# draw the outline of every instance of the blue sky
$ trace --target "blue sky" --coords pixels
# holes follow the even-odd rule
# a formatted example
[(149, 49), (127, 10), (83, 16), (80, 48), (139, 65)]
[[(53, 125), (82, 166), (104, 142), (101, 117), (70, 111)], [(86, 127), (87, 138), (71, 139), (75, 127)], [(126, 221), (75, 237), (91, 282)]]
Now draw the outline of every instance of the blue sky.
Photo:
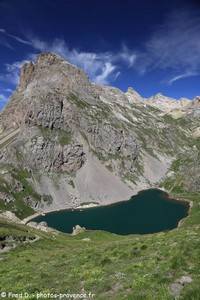
[(84, 69), (92, 80), (98, 83), (113, 85), (125, 91), (130, 85), (145, 97), (161, 92), (166, 95), (177, 98), (184, 97), (192, 98), (200, 93), (200, 4), (194, 0), (159, 0), (142, 0), (138, 1), (120, 0), (103, 0), (99, 1), (95, 0), (42, 0), (38, 1), (32, 0), (0, 0), (0, 107), (4, 106), (9, 96), (17, 85), (20, 67), (27, 60), (34, 59), (35, 55), (43, 51), (52, 51), (64, 56), (67, 60)]

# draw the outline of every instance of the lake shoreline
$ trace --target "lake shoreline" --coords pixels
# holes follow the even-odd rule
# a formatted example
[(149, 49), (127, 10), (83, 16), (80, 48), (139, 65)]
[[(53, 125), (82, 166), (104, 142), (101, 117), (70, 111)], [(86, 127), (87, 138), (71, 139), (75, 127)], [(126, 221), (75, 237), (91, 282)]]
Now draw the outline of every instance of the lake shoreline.
[(190, 215), (192, 207), (193, 207), (193, 201), (192, 200), (184, 199), (178, 198), (180, 199), (176, 199), (179, 201), (183, 201), (189, 204), (187, 205), (189, 206), (188, 209), (188, 215), (184, 218), (179, 221), (177, 225), (177, 227), (178, 229)]
[(186, 205), (187, 203), (188, 207), (188, 212), (187, 216), (183, 218), (177, 223), (177, 227), (173, 229), (178, 229), (186, 219), (190, 216), (191, 210), (193, 206), (193, 201), (185, 198), (177, 197), (174, 195), (170, 193), (172, 192), (165, 190), (167, 189), (161, 188), (158, 189), (164, 192), (168, 195), (168, 199), (171, 200), (173, 200), (181, 202)]
[(148, 190), (158, 190), (164, 192), (167, 199), (167, 200), (177, 202), (182, 202), (183, 204), (188, 206), (187, 209), (188, 209), (187, 216), (180, 220), (177, 224), (176, 228), (173, 229), (179, 228), (184, 220), (189, 216), (191, 208), (192, 208), (193, 202), (186, 199), (180, 198), (176, 198), (165, 190), (161, 188), (156, 187), (152, 187), (152, 188), (139, 191), (139, 192), (134, 195), (129, 199), (107, 204), (102, 205), (102, 204), (95, 203), (93, 202), (77, 206), (78, 207), (66, 208), (53, 209), (37, 212), (32, 215), (27, 217), (22, 220), (23, 223), (26, 224), (31, 221), (38, 217), (43, 216), (47, 214), (58, 212), (67, 211), (73, 211), (78, 210), (80, 211), (88, 209), (100, 207), (104, 207), (118, 205), (118, 204), (130, 201), (133, 197), (135, 197)]
[[(67, 211), (81, 210), (86, 209), (97, 207), (109, 206), (113, 204), (107, 204), (103, 205), (91, 203), (88, 204), (80, 206), (82, 205), (80, 205), (76, 207), (69, 208), (65, 208), (53, 209), (42, 211), (41, 212), (39, 211), (21, 220), (24, 224), (26, 224), (37, 217), (41, 216), (45, 216), (47, 214), (56, 212)], [(130, 201), (128, 200), (123, 200), (126, 201)], [(118, 203), (120, 202), (115, 202)]]

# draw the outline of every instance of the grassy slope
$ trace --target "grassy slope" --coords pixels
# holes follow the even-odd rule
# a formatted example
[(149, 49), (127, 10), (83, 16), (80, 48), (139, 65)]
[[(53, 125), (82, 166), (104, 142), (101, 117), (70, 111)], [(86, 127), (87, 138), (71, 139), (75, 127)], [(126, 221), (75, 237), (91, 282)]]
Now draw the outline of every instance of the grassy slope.
[[(33, 243), (20, 246), (9, 252), (0, 255), (3, 259), (0, 268), (0, 290), (34, 293), (38, 291), (49, 292), (80, 292), (83, 288), (96, 294), (95, 299), (153, 299), (173, 299), (169, 293), (169, 285), (178, 278), (187, 274), (192, 277), (193, 282), (185, 286), (182, 293), (181, 299), (200, 299), (200, 293), (199, 289), (200, 283), (200, 237), (200, 214), (196, 208), (200, 205), (199, 194), (190, 196), (194, 202), (190, 215), (179, 228), (169, 232), (143, 236), (136, 235), (120, 236), (99, 231), (94, 232), (90, 231), (81, 234), (75, 237), (63, 234), (56, 235), (36, 233), (42, 237), (39, 241)], [(24, 233), (23, 225), (18, 231)], [(1, 226), (0, 235), (2, 234), (4, 226)], [(90, 238), (90, 241), (84, 241), (83, 238)]]

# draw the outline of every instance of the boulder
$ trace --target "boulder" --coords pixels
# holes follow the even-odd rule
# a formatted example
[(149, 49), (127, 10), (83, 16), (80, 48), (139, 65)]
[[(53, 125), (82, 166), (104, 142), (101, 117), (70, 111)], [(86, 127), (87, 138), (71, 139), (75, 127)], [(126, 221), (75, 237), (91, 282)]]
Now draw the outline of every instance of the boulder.
[(81, 225), (75, 225), (77, 226), (73, 227), (73, 230), (72, 235), (74, 235), (72, 236), (77, 235), (85, 231), (87, 229), (84, 227), (79, 226)]

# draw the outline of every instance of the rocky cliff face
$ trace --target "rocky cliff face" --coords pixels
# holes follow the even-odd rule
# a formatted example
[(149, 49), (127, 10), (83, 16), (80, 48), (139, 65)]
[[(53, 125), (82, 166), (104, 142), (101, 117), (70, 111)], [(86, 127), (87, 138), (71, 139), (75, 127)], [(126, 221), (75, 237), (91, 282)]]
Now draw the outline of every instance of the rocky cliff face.
[[(185, 100), (178, 104), (174, 100), (164, 99), (157, 95), (155, 99), (145, 100), (138, 93), (131, 89), (124, 93), (118, 89), (91, 83), (84, 72), (56, 55), (49, 53), (45, 53), (38, 56), (37, 60), (26, 64), (22, 67), (19, 85), (0, 117), (0, 124), (3, 131), (0, 137), (0, 162), (1, 166), (0, 187), (1, 206), (5, 208), (9, 203), (11, 210), (18, 210), (17, 202), (21, 201), (22, 206), (45, 210), (58, 208), (73, 207), (83, 202), (93, 201), (104, 204), (127, 199), (141, 189), (157, 185), (165, 178), (172, 162), (177, 157), (191, 150), (192, 127), (189, 120), (199, 106), (199, 98), (193, 101)], [(174, 111), (178, 107), (184, 108), (184, 117), (174, 119), (169, 112)], [(23, 186), (23, 191), (10, 191), (13, 178)], [(167, 111), (160, 102), (171, 106)], [(10, 193), (10, 202), (4, 199)], [(8, 178), (7, 173), (11, 174), (12, 180)], [(192, 148), (195, 156), (197, 150)], [(28, 196), (32, 198), (27, 201)]]

